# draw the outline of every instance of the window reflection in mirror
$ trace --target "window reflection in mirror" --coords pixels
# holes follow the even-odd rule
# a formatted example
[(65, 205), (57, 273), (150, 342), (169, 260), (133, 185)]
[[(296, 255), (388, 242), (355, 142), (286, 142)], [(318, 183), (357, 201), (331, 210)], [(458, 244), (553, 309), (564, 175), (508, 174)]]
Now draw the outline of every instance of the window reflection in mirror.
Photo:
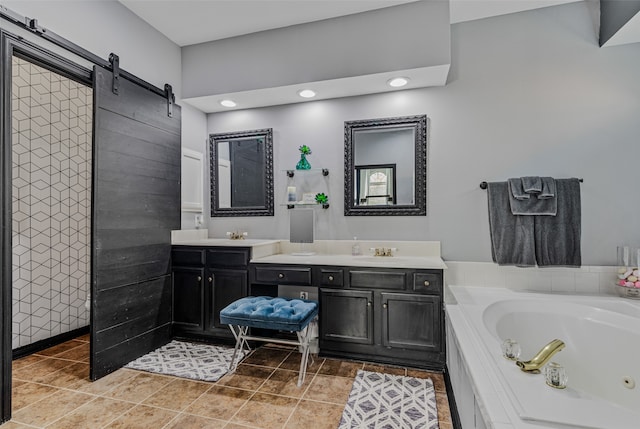
[(417, 116), (354, 121), (345, 122), (345, 215), (426, 215), (426, 115)]
[(355, 198), (360, 205), (392, 205), (396, 204), (396, 165), (355, 165), (356, 175), (356, 194)]
[(210, 134), (211, 172), (212, 216), (254, 216), (273, 215), (273, 182), (272, 149), (272, 129), (266, 129), (231, 133)]

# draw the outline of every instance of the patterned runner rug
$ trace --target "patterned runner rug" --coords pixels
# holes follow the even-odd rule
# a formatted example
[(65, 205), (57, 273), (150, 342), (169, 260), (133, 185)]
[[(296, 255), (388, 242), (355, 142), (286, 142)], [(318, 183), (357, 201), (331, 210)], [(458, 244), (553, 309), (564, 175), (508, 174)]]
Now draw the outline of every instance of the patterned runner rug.
[(357, 374), (340, 422), (339, 429), (355, 428), (416, 429), (438, 429), (438, 424), (435, 393), (432, 381), (428, 379), (421, 379), (359, 370)]
[[(227, 373), (234, 349), (227, 347), (197, 343), (185, 342), (175, 340), (127, 364), (125, 368), (133, 369), (204, 381), (216, 381)], [(244, 349), (243, 357), (247, 353)]]

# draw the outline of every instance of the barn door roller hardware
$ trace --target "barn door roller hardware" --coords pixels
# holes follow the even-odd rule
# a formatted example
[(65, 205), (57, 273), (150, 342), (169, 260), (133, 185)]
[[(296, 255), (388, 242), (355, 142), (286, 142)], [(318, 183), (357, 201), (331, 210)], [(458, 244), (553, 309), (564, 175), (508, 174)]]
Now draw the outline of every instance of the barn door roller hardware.
[(104, 59), (81, 47), (40, 25), (37, 19), (24, 16), (15, 12), (0, 4), (0, 19), (5, 20), (21, 28), (25, 29), (62, 48), (92, 63), (108, 70), (113, 70), (114, 82), (112, 89), (115, 94), (118, 94), (120, 78), (125, 79), (158, 95), (167, 99), (168, 107), (168, 116), (172, 118), (173, 105), (176, 101), (170, 85), (165, 85), (164, 90), (153, 85), (119, 67), (119, 58), (116, 54), (111, 54), (108, 62)]
[(112, 69), (113, 78), (112, 89), (113, 93), (117, 95), (119, 94), (119, 90), (120, 82), (119, 83), (120, 75), (119, 60), (119, 56), (113, 53), (111, 53), (109, 57), (109, 61), (111, 65)]
[(35, 33), (42, 34), (46, 31), (44, 28), (39, 26), (38, 23), (37, 19), (33, 19), (26, 17), (25, 18), (25, 24), (27, 28), (31, 31)]
[(168, 117), (173, 117), (173, 105), (175, 102), (175, 96), (173, 92), (172, 91), (172, 86), (168, 83), (164, 85), (166, 100), (167, 98), (167, 113)]

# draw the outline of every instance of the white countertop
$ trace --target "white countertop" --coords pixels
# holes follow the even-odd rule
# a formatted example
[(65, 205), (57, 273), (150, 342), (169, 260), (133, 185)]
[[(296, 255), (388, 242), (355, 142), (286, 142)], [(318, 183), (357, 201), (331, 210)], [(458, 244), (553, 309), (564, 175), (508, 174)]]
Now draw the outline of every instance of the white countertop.
[[(207, 238), (208, 230), (181, 230), (172, 232), (172, 245), (177, 245), (207, 247), (245, 247), (253, 249), (251, 263), (347, 266), (390, 268), (439, 269), (448, 269), (440, 255), (440, 243), (435, 241), (343, 240), (317, 240), (313, 243), (305, 244), (291, 243), (287, 240), (269, 239), (247, 239), (233, 240), (226, 238)], [(372, 256), (371, 248), (382, 248), (393, 249), (393, 256)], [(351, 256), (352, 246), (357, 243), (363, 255)], [(295, 254), (299, 250), (313, 252), (313, 255), (300, 256)]]
[(443, 260), (439, 257), (415, 256), (400, 256), (386, 257), (364, 256), (355, 256), (343, 254), (318, 254), (307, 256), (301, 256), (290, 254), (276, 254), (274, 255), (251, 259), (251, 263), (288, 264), (312, 265), (349, 266), (385, 268), (404, 268), (427, 269), (445, 269), (447, 268)]
[(205, 239), (179, 240), (172, 241), (172, 245), (202, 246), (207, 247), (207, 246), (234, 247), (253, 247), (255, 246), (277, 244), (281, 240), (253, 239), (243, 239), (235, 240), (223, 238), (207, 238)]

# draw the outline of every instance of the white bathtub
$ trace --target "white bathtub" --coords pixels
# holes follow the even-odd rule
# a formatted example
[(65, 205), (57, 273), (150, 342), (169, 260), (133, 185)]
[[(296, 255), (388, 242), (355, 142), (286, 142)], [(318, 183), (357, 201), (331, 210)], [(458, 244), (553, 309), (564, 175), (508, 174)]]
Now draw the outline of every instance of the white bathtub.
[[(463, 287), (451, 286), (451, 293), (457, 304), (447, 305), (449, 348), (448, 353), (458, 353), (473, 389), (475, 405), (484, 421), (474, 427), (515, 428), (549, 427), (568, 428), (640, 429), (640, 303), (619, 298), (554, 295), (517, 292), (500, 288)], [(565, 342), (566, 347), (551, 359), (565, 366), (569, 378), (568, 387), (562, 391), (545, 385), (544, 376), (524, 373), (511, 361), (504, 359), (501, 354), (501, 342), (507, 338), (518, 340), (522, 348), (521, 358), (529, 359), (551, 340), (557, 338)], [(453, 380), (455, 368), (449, 367)], [(634, 380), (639, 386), (630, 389)]]

